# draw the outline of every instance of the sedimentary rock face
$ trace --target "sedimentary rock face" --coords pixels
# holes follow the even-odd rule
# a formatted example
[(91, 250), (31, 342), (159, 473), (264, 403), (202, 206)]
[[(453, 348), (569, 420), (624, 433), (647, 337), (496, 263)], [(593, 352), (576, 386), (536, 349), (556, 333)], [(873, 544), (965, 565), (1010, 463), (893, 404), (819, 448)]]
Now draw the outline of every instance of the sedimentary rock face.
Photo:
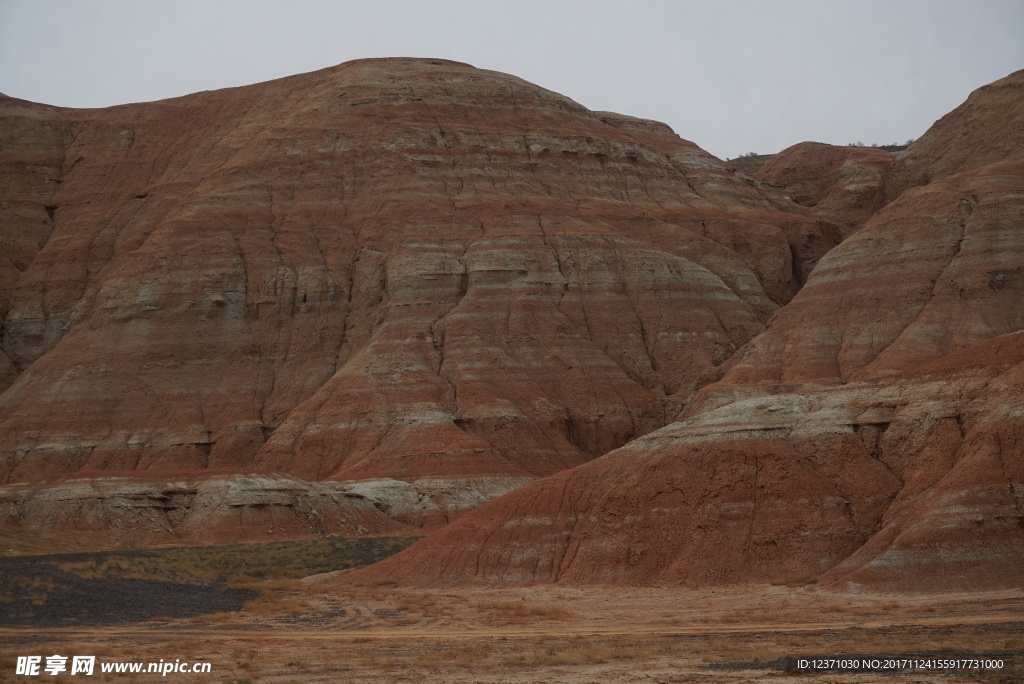
[(1019, 105), (1024, 97), (1024, 79), (1020, 71), (978, 89), (960, 106), (939, 120), (905, 152), (900, 154), (894, 163), (887, 171), (884, 185), (886, 201), (892, 201), (908, 189), (1011, 159), (1020, 159), (1024, 143), (1024, 113)]
[(1024, 342), (1024, 120), (1024, 71), (981, 89), (901, 154), (804, 144), (778, 154), (750, 179), (655, 122), (595, 111), (513, 77), (448, 61), (364, 60), (290, 79), (159, 102), (85, 112), (2, 99), (0, 307), (3, 315), (0, 389), (0, 513), (9, 524), (91, 538), (99, 543), (184, 537), (204, 541), (399, 532), (407, 525), (442, 530), (367, 573), (410, 581), (530, 581), (711, 584), (816, 577), (825, 584), (913, 589), (1002, 588), (1024, 583)]
[(709, 584), (813, 577), (836, 586), (932, 591), (1021, 587), (1024, 576), (1024, 147), (1010, 143), (1024, 131), (1024, 71), (980, 90), (892, 163), (894, 188), (915, 168), (915, 181), (818, 263), (804, 288), (731, 360), (724, 378), (701, 389), (676, 421), (596, 460), (529, 485), (472, 512), (401, 555), (366, 572), (411, 581), (530, 581)]
[[(299, 481), (360, 481), (363, 493), (406, 523), (440, 525), (457, 511), (542, 476), (576, 466), (664, 425), (696, 389), (720, 377), (723, 366), (800, 288), (813, 266), (840, 238), (838, 228), (803, 211), (780, 192), (744, 177), (660, 123), (595, 111), (519, 79), (453, 62), (402, 59), (361, 61), (270, 83), (100, 110), (68, 110), (3, 98), (3, 245), (10, 245), (1, 264), (0, 482), (44, 487), (63, 478), (139, 477), (138, 501), (148, 501), (154, 478), (197, 484), (196, 478), (232, 479), (248, 473), (292, 475), (281, 487), (293, 491)], [(281, 515), (304, 521), (296, 505), (278, 503)], [(408, 506), (404, 486), (430, 506)]]
[(753, 176), (760, 181), (780, 189), (797, 204), (810, 209), (808, 214), (837, 225), (845, 237), (858, 229), (883, 203), (883, 175), (896, 157), (895, 153), (872, 147), (842, 147), (806, 141), (793, 146), (771, 157)]

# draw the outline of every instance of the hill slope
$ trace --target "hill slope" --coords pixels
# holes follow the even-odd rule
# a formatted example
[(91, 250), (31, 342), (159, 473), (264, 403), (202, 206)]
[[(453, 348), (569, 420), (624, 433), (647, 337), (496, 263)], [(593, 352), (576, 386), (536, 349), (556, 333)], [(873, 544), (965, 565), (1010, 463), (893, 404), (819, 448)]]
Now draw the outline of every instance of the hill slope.
[[(940, 141), (957, 140), (922, 176), (939, 179), (907, 189), (819, 262), (804, 288), (774, 316), (767, 329), (732, 357), (725, 378), (702, 389), (675, 422), (589, 463), (532, 484), (477, 509), (399, 555), (363, 572), (377, 577), (424, 582), (488, 581), (703, 585), (813, 577), (830, 584), (904, 590), (947, 590), (1021, 587), (1024, 578), (1024, 150), (1008, 144), (997, 161), (969, 150), (993, 150), (1024, 128), (1024, 71), (993, 85), (979, 90), (895, 161), (897, 170), (911, 167)], [(978, 120), (976, 112), (999, 113), (995, 119)], [(1008, 133), (1005, 112), (1017, 113)], [(947, 160), (961, 160), (953, 173)]]
[(394, 521), (430, 527), (530, 480), (583, 463), (664, 425), (696, 389), (720, 377), (726, 361), (798, 292), (811, 268), (840, 238), (839, 231), (768, 187), (741, 175), (660, 123), (596, 111), (514, 77), (442, 60), (364, 60), (263, 84), (98, 110), (69, 110), (2, 98), (3, 244), (11, 246), (0, 265), (0, 313), (4, 322), (0, 374), (0, 504), (11, 519), (65, 535), (246, 538), (365, 529), (393, 532)]

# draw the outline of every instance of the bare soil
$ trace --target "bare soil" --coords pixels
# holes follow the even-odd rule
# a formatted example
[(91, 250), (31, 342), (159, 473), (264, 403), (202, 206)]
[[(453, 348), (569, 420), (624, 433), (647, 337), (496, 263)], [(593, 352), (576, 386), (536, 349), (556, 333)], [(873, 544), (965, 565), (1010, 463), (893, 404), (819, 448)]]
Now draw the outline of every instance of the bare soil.
[(112, 625), (142, 622), (157, 618), (188, 618), (217, 612), (242, 610), (246, 602), (259, 597), (256, 587), (268, 592), (264, 579), (297, 578), (324, 571), (364, 566), (393, 554), (415, 541), (416, 537), (349, 538), (333, 537), (316, 540), (101, 552), (90, 552), (0, 557), (0, 625), (28, 627), (64, 627), (80, 625)]
[[(816, 587), (761, 586), (697, 591), (662, 588), (569, 588), (550, 585), (500, 589), (482, 587), (435, 590), (413, 589), (386, 583), (354, 585), (343, 574), (298, 580), (268, 580), (251, 585), (261, 595), (242, 610), (182, 619), (162, 619), (134, 625), (69, 629), (0, 627), (0, 678), (13, 672), (16, 655), (98, 655), (98, 662), (173, 660), (211, 662), (211, 675), (172, 675), (177, 681), (328, 682), (578, 683), (587, 682), (1020, 682), (1024, 676), (1024, 592), (942, 595), (877, 595), (836, 593)], [(906, 670), (871, 672), (806, 672), (794, 668), (792, 659), (806, 656), (883, 657), (899, 655), (937, 658), (987, 655), (1004, 661), (1002, 670)], [(125, 675), (96, 673), (96, 681), (128, 681)], [(134, 676), (131, 681), (155, 681), (159, 675)]]

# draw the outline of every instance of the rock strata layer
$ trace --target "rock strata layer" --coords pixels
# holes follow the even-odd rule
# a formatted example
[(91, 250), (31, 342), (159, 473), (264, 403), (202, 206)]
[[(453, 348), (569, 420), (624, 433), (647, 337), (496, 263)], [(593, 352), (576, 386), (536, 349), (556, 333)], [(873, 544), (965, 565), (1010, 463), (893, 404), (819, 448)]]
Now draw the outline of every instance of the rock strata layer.
[(796, 203), (810, 209), (809, 215), (835, 224), (845, 237), (859, 228), (883, 203), (883, 175), (896, 157), (894, 153), (871, 147), (842, 147), (810, 142), (805, 142), (793, 146), (775, 155), (753, 175), (757, 180), (780, 189)]
[[(710, 585), (749, 582), (808, 582), (854, 590), (945, 591), (1021, 588), (1024, 580), (1024, 146), (1012, 144), (1024, 129), (1024, 70), (979, 91), (891, 163), (881, 182), (886, 190), (903, 186), (897, 196), (818, 262), (805, 287), (773, 317), (765, 330), (734, 355), (723, 378), (701, 389), (674, 422), (596, 460), (536, 482), (472, 511), (399, 555), (360, 573), (394, 580), (443, 583), (471, 581)], [(797, 201), (813, 203), (835, 191), (833, 181), (793, 173), (786, 180)], [(780, 173), (793, 158), (820, 157), (823, 150), (799, 146), (771, 162)]]
[[(406, 485), (375, 489), (386, 519), (366, 515), (361, 503), (317, 495), (338, 522), (351, 513), (369, 531), (391, 531), (394, 523), (438, 526), (469, 506), (532, 479), (577, 466), (665, 425), (698, 388), (720, 378), (725, 364), (799, 290), (814, 266), (842, 237), (834, 224), (810, 215), (778, 190), (744, 177), (660, 123), (596, 111), (514, 77), (441, 60), (363, 60), (263, 84), (98, 110), (72, 110), (1, 98), (0, 256), (0, 476), (10, 520), (60, 533), (50, 521), (114, 505), (103, 491), (168, 483), (241, 476), (289, 477), (309, 483), (391, 481), (451, 493), (430, 498), (437, 511), (409, 507)], [(91, 505), (59, 494), (69, 477), (76, 491), (100, 491)], [(230, 505), (209, 529), (238, 530)], [(166, 533), (188, 532), (190, 523), (172, 523)]]

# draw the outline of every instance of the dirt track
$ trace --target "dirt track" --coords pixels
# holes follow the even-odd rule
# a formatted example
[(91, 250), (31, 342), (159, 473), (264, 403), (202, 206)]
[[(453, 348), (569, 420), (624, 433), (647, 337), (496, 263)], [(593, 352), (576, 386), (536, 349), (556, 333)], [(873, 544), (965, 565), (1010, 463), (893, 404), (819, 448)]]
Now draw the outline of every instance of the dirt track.
[[(100, 661), (180, 659), (213, 663), (211, 675), (176, 675), (177, 681), (218, 682), (248, 676), (259, 682), (558, 682), (745, 682), (778, 681), (837, 682), (1016, 682), (1024, 671), (1024, 595), (1012, 592), (942, 596), (847, 595), (805, 588), (763, 587), (705, 592), (651, 589), (528, 587), (501, 590), (469, 589), (429, 592), (390, 586), (346, 587), (334, 580), (297, 584), (245, 612), (92, 629), (0, 630), (3, 653), (0, 668), (13, 668), (13, 656), (31, 653), (98, 654)], [(786, 673), (783, 657), (815, 656), (881, 656), (911, 654), (936, 658), (988, 654), (1006, 661), (1000, 672), (922, 671)], [(127, 681), (124, 675), (109, 675), (109, 681)]]

